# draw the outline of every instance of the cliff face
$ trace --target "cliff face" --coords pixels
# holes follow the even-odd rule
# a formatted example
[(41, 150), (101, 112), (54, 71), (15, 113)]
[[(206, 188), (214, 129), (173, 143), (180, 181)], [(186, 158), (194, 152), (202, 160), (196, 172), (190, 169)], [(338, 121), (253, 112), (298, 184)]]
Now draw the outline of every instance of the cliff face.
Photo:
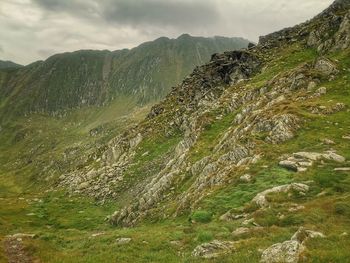
[(242, 48), (248, 46), (248, 41), (238, 38), (210, 38), (192, 37), (188, 35), (184, 35), (176, 39), (161, 38), (151, 42), (145, 43), (131, 50), (122, 50), (113, 52), (107, 51), (95, 51), (89, 50), (55, 55), (42, 62), (38, 62), (16, 70), (0, 72), (0, 94), (4, 116), (11, 114), (21, 115), (36, 112), (60, 113), (73, 108), (95, 105), (99, 106), (107, 104), (115, 99), (123, 96), (132, 97), (141, 105), (161, 99), (167, 94), (171, 86), (178, 84), (180, 80), (192, 71), (194, 67), (208, 61), (212, 53)]

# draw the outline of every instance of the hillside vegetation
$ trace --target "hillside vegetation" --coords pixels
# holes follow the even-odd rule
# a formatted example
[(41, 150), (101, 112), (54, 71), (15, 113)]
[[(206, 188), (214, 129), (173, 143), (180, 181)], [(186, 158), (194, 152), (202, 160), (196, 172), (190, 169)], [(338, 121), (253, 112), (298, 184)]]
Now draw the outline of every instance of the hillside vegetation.
[(134, 99), (136, 105), (143, 105), (160, 100), (167, 94), (172, 86), (176, 85), (197, 66), (209, 61), (210, 57), (213, 53), (247, 47), (248, 43), (246, 39), (218, 37), (213, 38), (193, 37), (189, 35), (183, 35), (176, 39), (160, 38), (154, 41), (148, 42), (130, 50), (106, 51), (84, 50), (69, 53), (57, 54), (44, 61), (39, 61), (18, 69), (9, 69), (0, 71), (0, 111), (2, 123), (12, 117), (22, 116), (31, 113), (48, 113), (54, 116), (64, 116), (67, 110), (90, 106), (104, 106), (121, 97), (128, 97)]
[[(0, 235), (5, 243), (0, 258), (5, 260), (14, 254), (11, 244), (15, 243), (28, 260), (47, 262), (276, 262), (347, 262), (350, 257), (350, 108), (350, 0), (336, 0), (328, 9), (307, 22), (260, 38), (259, 45), (240, 51), (231, 51), (213, 55), (209, 63), (199, 66), (177, 86), (160, 102), (149, 109), (142, 108), (117, 129), (117, 123), (110, 122), (101, 128), (91, 130), (90, 136), (82, 137), (75, 131), (89, 130), (82, 119), (79, 127), (71, 120), (79, 120), (79, 111), (62, 119), (53, 119), (36, 115), (30, 117), (31, 122), (23, 122), (22, 133), (6, 133), (1, 142), (1, 164)], [(25, 131), (28, 126), (47, 121), (47, 128), (31, 136)], [(65, 125), (64, 133), (55, 131), (55, 126)], [(15, 148), (5, 145), (12, 140), (18, 141)], [(65, 156), (60, 164), (58, 156)]]

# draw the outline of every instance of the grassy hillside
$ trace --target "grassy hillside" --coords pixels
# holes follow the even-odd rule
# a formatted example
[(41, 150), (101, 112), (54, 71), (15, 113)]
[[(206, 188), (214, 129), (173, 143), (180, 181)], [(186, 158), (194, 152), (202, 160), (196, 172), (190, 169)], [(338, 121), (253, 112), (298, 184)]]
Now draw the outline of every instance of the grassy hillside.
[(350, 44), (349, 39), (350, 3), (346, 0), (337, 0), (323, 13), (304, 24), (263, 37), (258, 46), (242, 51), (228, 52), (214, 56), (210, 62), (198, 68), (160, 102), (151, 109), (140, 108), (131, 115), (116, 118), (113, 113), (120, 104), (102, 107), (100, 112), (89, 111), (89, 107), (75, 110), (60, 118), (39, 114), (23, 118), (13, 124), (11, 132), (5, 130), (0, 137), (0, 206), (0, 236), (5, 244), (0, 251), (0, 261), (13, 255), (6, 245), (15, 237), (7, 236), (19, 233), (36, 234), (18, 241), (29, 258), (45, 262), (276, 262), (346, 262), (349, 257), (350, 233), (350, 120), (349, 116), (350, 96)]

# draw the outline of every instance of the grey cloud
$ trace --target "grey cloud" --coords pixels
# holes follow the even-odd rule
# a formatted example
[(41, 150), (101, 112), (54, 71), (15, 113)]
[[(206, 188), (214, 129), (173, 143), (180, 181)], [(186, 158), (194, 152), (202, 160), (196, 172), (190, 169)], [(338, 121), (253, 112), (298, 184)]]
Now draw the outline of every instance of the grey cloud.
[(278, 0), (164, 0), (0, 0), (0, 36), (6, 36), (1, 38), (2, 52), (0, 47), (1, 59), (18, 61), (23, 64), (29, 63), (39, 59), (45, 59), (52, 54), (81, 49), (105, 49), (114, 50), (134, 47), (143, 42), (152, 40), (162, 36), (174, 38), (184, 33), (200, 36), (211, 36), (215, 35), (230, 36), (240, 36), (255, 41), (262, 35), (305, 21), (318, 13), (328, 6), (334, 0)]
[(92, 0), (32, 0), (32, 2), (41, 8), (47, 11), (52, 12), (64, 12), (84, 17), (89, 17), (98, 15), (98, 1)]
[(103, 7), (103, 14), (107, 20), (117, 22), (118, 24), (135, 26), (142, 25), (154, 25), (180, 27), (185, 26), (195, 27), (202, 26), (206, 26), (209, 24), (215, 23), (220, 20), (220, 15), (214, 3), (210, 1), (175, 1), (153, 0), (144, 1), (130, 0), (108, 0)]
[(2, 45), (0, 45), (0, 53), (4, 53), (4, 49)]
[(200, 26), (204, 27), (210, 24), (220, 21), (220, 15), (217, 10), (217, 6), (214, 1), (188, 0), (170, 0), (166, 1), (162, 0), (104, 0), (97, 1), (91, 0), (78, 0), (74, 1), (68, 0), (32, 0), (39, 6), (45, 10), (52, 12), (63, 12), (82, 17), (92, 16), (109, 22), (113, 22), (119, 25), (134, 26), (142, 25), (145, 26), (170, 26), (174, 27), (189, 26), (189, 27)]

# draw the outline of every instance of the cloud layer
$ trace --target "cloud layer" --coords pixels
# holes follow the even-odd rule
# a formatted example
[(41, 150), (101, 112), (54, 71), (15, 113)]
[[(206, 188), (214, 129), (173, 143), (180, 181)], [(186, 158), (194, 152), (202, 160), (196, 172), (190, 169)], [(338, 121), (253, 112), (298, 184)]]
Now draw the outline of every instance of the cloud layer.
[(133, 47), (145, 41), (149, 41), (161, 36), (174, 37), (186, 32), (193, 35), (212, 36), (216, 35), (231, 36), (241, 36), (257, 42), (258, 36), (289, 26), (302, 22), (314, 16), (328, 6), (333, 0), (282, 0), (276, 1), (270, 0), (120, 0), (0, 0), (0, 59), (7, 59), (26, 64), (39, 59), (44, 59), (55, 53), (80, 49), (108, 49), (112, 50)]

